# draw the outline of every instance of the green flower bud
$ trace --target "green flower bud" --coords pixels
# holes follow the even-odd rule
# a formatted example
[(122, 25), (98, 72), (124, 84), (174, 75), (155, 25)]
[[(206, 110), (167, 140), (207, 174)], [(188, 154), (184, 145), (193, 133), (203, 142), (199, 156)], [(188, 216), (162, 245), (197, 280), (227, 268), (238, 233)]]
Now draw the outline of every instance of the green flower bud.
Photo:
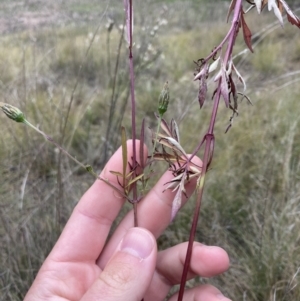
[(91, 165), (86, 165), (85, 168), (87, 172), (93, 172), (93, 169)]
[(168, 83), (167, 81), (164, 85), (163, 89), (160, 94), (159, 98), (158, 111), (160, 116), (162, 117), (163, 115), (167, 110), (169, 102), (169, 90)]
[(5, 103), (0, 103), (0, 107), (7, 117), (17, 122), (24, 123), (26, 119), (25, 120), (25, 115), (17, 108), (9, 104)]

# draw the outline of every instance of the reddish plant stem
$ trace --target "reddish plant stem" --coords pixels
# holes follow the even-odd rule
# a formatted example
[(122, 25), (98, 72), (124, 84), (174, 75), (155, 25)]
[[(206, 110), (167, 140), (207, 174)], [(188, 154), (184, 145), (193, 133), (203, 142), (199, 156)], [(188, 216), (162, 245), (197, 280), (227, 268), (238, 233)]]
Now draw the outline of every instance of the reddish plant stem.
[[(196, 203), (194, 213), (189, 239), (187, 251), (183, 270), (180, 284), (180, 288), (178, 297), (178, 301), (182, 301), (188, 272), (189, 271), (192, 252), (193, 244), (195, 237), (199, 216), (201, 205), (202, 197), (204, 189), (205, 178), (209, 161), (211, 156), (212, 156), (211, 152), (211, 148), (212, 142), (214, 138), (213, 132), (214, 126), (210, 127), (204, 139), (205, 141), (205, 148), (203, 160), (202, 171), (201, 175), (199, 180), (200, 186), (198, 190)], [(217, 91), (215, 97), (214, 108), (212, 113), (211, 122), (216, 119), (217, 110), (215, 110), (215, 106), (217, 108), (219, 104), (221, 93), (220, 84)]]
[[(133, 19), (133, 0), (129, 0), (129, 25), (129, 63), (130, 81), (131, 103), (131, 110), (132, 132), (132, 143), (133, 165), (133, 169), (135, 172), (137, 163), (136, 148), (136, 118), (135, 85), (134, 68), (132, 48), (133, 42), (133, 30), (132, 26), (133, 22), (132, 17)], [(132, 204), (133, 202), (134, 218), (134, 226), (136, 227), (138, 226), (137, 207), (137, 188), (136, 183), (133, 183), (132, 192), (133, 190), (133, 199)]]
[[(181, 280), (180, 285), (180, 289), (178, 295), (178, 301), (182, 301), (184, 293), (185, 285), (187, 278), (188, 271), (189, 271), (193, 245), (195, 237), (199, 216), (202, 198), (204, 189), (205, 179), (209, 163), (212, 157), (212, 148), (214, 141), (214, 129), (216, 118), (221, 96), (221, 87), (222, 81), (221, 77), (218, 83), (218, 87), (214, 99), (214, 103), (209, 127), (207, 132), (204, 138), (205, 142), (205, 148), (203, 160), (202, 171), (199, 181), (197, 197), (192, 224), (186, 256)], [(225, 68), (226, 68), (231, 57), (234, 44), (236, 39), (242, 7), (242, 0), (237, 0), (235, 6), (233, 19), (231, 28), (230, 28), (229, 32), (223, 40), (221, 44), (223, 45), (228, 38), (228, 42), (226, 52), (224, 58), (224, 64)], [(196, 150), (194, 151), (193, 156), (198, 152), (200, 146), (197, 146)], [(207, 60), (213, 57), (210, 55)], [(218, 46), (217, 49), (221, 49)]]
[(205, 58), (205, 60), (206, 62), (215, 56), (217, 52), (221, 49), (230, 37), (231, 32), (234, 30), (235, 25), (236, 24), (232, 23), (231, 27), (221, 43), (215, 48), (213, 50), (208, 57)]

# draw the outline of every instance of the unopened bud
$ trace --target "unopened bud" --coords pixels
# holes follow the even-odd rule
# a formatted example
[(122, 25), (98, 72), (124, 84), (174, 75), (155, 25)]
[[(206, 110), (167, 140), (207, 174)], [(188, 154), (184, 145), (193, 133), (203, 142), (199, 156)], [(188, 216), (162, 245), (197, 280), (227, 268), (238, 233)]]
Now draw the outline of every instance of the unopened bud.
[(169, 90), (168, 83), (167, 81), (164, 85), (163, 89), (160, 94), (159, 98), (158, 111), (160, 116), (162, 117), (163, 115), (167, 110), (169, 102)]
[(85, 168), (87, 172), (93, 172), (93, 169), (91, 165), (86, 165)]
[(25, 120), (25, 116), (22, 111), (21, 111), (17, 108), (9, 104), (5, 103), (0, 103), (0, 107), (7, 117), (17, 122), (24, 123), (26, 119)]

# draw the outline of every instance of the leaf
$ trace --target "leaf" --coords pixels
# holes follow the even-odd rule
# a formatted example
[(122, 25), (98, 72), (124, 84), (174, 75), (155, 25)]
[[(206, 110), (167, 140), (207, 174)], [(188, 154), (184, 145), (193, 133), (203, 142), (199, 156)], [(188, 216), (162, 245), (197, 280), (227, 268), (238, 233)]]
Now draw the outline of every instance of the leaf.
[(172, 136), (171, 130), (170, 129), (167, 123), (164, 119), (161, 119), (161, 128), (167, 135), (168, 136)]
[(293, 25), (296, 25), (299, 29), (300, 27), (300, 20), (297, 16), (293, 15), (298, 19), (293, 18), (295, 17), (290, 16), (290, 14), (287, 14), (287, 18), (289, 22)]
[(123, 174), (119, 172), (115, 171), (109, 171), (110, 173), (116, 176), (123, 178)]
[(217, 58), (219, 59), (217, 59), (209, 66), (208, 73), (210, 73), (214, 71), (215, 71), (218, 66), (220, 61), (220, 57)]
[(179, 210), (181, 206), (182, 200), (182, 192), (179, 188), (174, 198), (172, 203), (171, 216), (171, 222), (174, 219)]
[(225, 102), (226, 107), (230, 106), (229, 105), (229, 92), (227, 80), (225, 67), (223, 66), (222, 65), (222, 69), (221, 86), (221, 93)]
[(179, 157), (174, 156), (176, 155), (165, 153), (163, 154), (159, 153), (155, 153), (153, 157), (155, 160), (162, 161), (167, 161), (182, 163), (186, 162), (187, 161)]
[(252, 34), (248, 26), (245, 21), (244, 16), (244, 12), (242, 12), (241, 15), (241, 22), (243, 31), (243, 35), (245, 43), (249, 49), (252, 53), (254, 52), (252, 46), (252, 42), (251, 40)]
[(168, 189), (172, 189), (172, 192), (176, 191), (180, 186), (181, 181), (183, 176), (184, 176), (184, 174), (180, 174), (176, 177), (175, 177), (170, 181), (164, 184), (167, 185), (165, 189), (164, 190), (164, 191)]
[(222, 71), (221, 68), (214, 78), (214, 80), (215, 82), (221, 78), (222, 74)]
[(210, 146), (210, 150), (209, 157), (207, 165), (207, 170), (211, 164), (213, 157), (214, 150), (215, 144), (215, 140), (213, 135), (211, 141)]
[(203, 68), (202, 70), (195, 75), (194, 80), (195, 81), (199, 79), (203, 76), (205, 72)]
[(262, 4), (261, 9), (262, 11), (267, 4), (268, 4), (268, 0), (262, 0)]
[[(170, 137), (168, 135), (160, 133), (153, 133), (154, 135), (152, 136), (156, 135), (155, 139), (156, 139), (158, 142), (159, 138), (163, 138)], [(153, 138), (154, 140), (154, 137)]]
[(237, 69), (234, 65), (232, 65), (233, 69), (238, 77), (239, 81), (240, 80), (244, 87), (244, 91), (246, 91), (247, 85), (246, 87), (246, 83), (245, 81)]
[(256, 6), (257, 10), (259, 14), (261, 13), (262, 5), (262, 0), (254, 0), (254, 2)]
[[(200, 106), (201, 109), (205, 101), (207, 92), (207, 83), (206, 83), (208, 76), (210, 67), (208, 63), (206, 63), (202, 70), (203, 72), (202, 76), (199, 79), (199, 86), (198, 99)], [(213, 68), (216, 69), (218, 62), (219, 58), (212, 64), (214, 65)]]
[(198, 99), (200, 106), (201, 109), (205, 101), (207, 92), (207, 87), (206, 78), (204, 77), (202, 77), (200, 81), (199, 86)]
[(268, 3), (268, 0), (262, 0), (262, 1), (261, 12)]
[(194, 174), (195, 175), (197, 176), (201, 174), (201, 170), (199, 169), (200, 167), (191, 166), (189, 167), (190, 169)]
[(287, 18), (289, 22), (293, 25), (296, 25), (299, 29), (300, 27), (300, 20), (298, 16), (294, 14), (290, 8), (289, 7), (287, 3), (283, 0), (279, 0), (280, 2), (283, 6), (286, 11), (287, 15)]
[(246, 98), (249, 104), (252, 105), (253, 105), (250, 98), (246, 95), (246, 94), (238, 92), (237, 94), (241, 95), (242, 97), (241, 101), (244, 99), (242, 98)]
[(277, 0), (277, 4), (280, 12), (281, 12), (281, 16), (283, 12), (283, 4), (279, 1)]
[(187, 155), (183, 148), (182, 147), (174, 138), (170, 137), (167, 137), (165, 138), (169, 144), (170, 146), (171, 144), (171, 148), (179, 151), (186, 157), (187, 157)]
[(228, 22), (230, 15), (234, 8), (236, 3), (236, 0), (232, 0), (229, 7), (227, 15), (227, 22)]
[[(232, 108), (236, 113), (237, 111), (238, 106), (237, 99), (237, 93), (236, 89), (235, 84), (232, 78), (232, 75), (229, 76), (230, 86), (231, 93), (233, 100), (233, 108)], [(230, 105), (231, 103), (231, 98), (230, 100)], [(231, 108), (231, 105), (230, 106)]]
[(272, 9), (273, 8), (275, 16), (277, 17), (282, 26), (283, 26), (283, 20), (282, 15), (277, 5), (277, 0), (268, 0), (268, 10), (271, 11)]
[(126, 179), (132, 178), (130, 177), (133, 175), (134, 171), (132, 171), (127, 174), (126, 175)]
[(114, 190), (117, 192), (123, 197), (129, 201), (130, 201), (130, 200), (126, 194), (115, 186), (108, 181), (107, 179), (99, 177), (98, 179), (104, 182)]
[(145, 175), (143, 174), (141, 174), (139, 175), (130, 181), (129, 182), (127, 185), (128, 187), (132, 185), (134, 183), (140, 179)]
[(178, 141), (180, 143), (179, 129), (177, 124), (175, 120), (173, 118), (171, 121), (171, 125), (172, 137)]
[(158, 140), (159, 143), (172, 149), (173, 149), (173, 145), (167, 141), (167, 138), (169, 137), (165, 137)]

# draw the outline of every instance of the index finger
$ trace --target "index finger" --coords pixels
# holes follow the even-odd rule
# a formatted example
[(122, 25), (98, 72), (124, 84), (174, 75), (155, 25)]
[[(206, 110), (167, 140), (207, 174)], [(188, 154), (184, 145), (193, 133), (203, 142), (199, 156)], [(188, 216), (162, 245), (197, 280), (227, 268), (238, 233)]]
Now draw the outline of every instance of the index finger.
[[(138, 203), (139, 227), (147, 228), (156, 238), (160, 236), (170, 223), (171, 219), (172, 205), (176, 192), (165, 188), (165, 184), (171, 181), (174, 177), (171, 171), (167, 170), (163, 175), (143, 199)], [(133, 227), (134, 212), (131, 210), (120, 223), (107, 243), (104, 250), (101, 255), (101, 256), (97, 262), (102, 269), (106, 264), (114, 250), (129, 228)], [(196, 186), (196, 179), (193, 179), (185, 185), (186, 195), (182, 194), (182, 207), (194, 191)], [(197, 166), (202, 166), (202, 161), (197, 157), (193, 157), (192, 162)]]
[[(125, 199), (116, 191), (106, 183), (97, 179), (94, 183), (83, 196), (75, 208), (58, 241), (49, 256), (58, 261), (95, 261), (102, 250), (112, 224), (124, 203)], [(117, 188), (123, 191), (116, 177), (109, 171), (115, 171), (122, 172), (123, 163), (122, 156), (122, 148), (120, 147), (111, 158), (101, 173), (100, 177), (104, 178)], [(127, 161), (131, 162), (132, 152), (132, 141), (127, 141), (127, 148), (128, 150)], [(136, 147), (138, 150), (140, 142), (136, 140)]]

